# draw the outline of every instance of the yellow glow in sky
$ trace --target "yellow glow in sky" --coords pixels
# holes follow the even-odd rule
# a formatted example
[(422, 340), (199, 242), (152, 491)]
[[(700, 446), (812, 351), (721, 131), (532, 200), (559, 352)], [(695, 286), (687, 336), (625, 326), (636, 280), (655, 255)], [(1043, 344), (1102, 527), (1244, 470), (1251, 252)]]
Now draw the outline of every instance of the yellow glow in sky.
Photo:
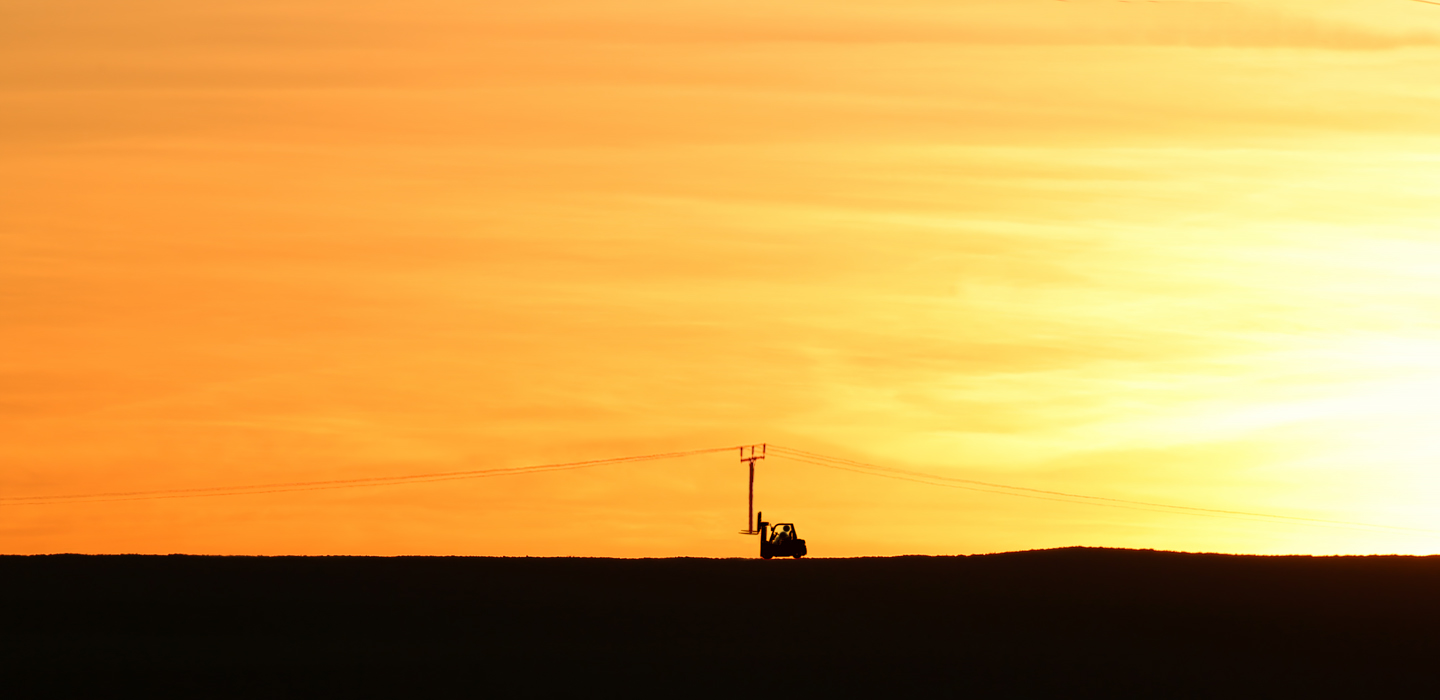
[[(568, 461), (765, 441), (929, 473), (1096, 496), (1434, 530), (1436, 534), (1268, 523), (1042, 501), (879, 479), (776, 458), (761, 464), (758, 506), (774, 519), (794, 521), (816, 556), (978, 552), (1074, 545), (1269, 553), (1440, 552), (1440, 511), (1435, 507), (1440, 409), (1440, 7), (1409, 1), (1170, 3), (1038, 0), (866, 2), (280, 2), (0, 0), (0, 492), (9, 497), (354, 478)], [(0, 508), (0, 551), (752, 556), (755, 540), (741, 537), (745, 470), (729, 453), (570, 472), (365, 489)]]

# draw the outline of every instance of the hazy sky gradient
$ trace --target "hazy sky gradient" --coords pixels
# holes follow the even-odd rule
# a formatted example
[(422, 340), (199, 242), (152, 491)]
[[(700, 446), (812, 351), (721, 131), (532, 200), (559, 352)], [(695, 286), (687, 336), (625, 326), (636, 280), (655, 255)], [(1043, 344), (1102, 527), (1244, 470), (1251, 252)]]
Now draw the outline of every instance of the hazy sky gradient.
[[(1054, 2), (529, 2), (84, 2), (0, 2), (0, 492), (16, 496), (344, 478), (549, 462), (764, 441), (955, 476), (1104, 496), (1440, 529), (1434, 498), (1440, 454), (1440, 237), (1440, 7), (1402, 0), (1198, 3)], [(744, 468), (728, 454), (580, 472), (343, 491), (2, 509), (0, 549), (7, 551), (751, 556), (754, 538), (743, 538)], [(797, 525), (816, 555), (963, 553), (1079, 544), (1245, 552), (1437, 552), (1440, 537), (1273, 525), (1028, 500), (881, 480), (774, 459), (761, 466), (760, 507)]]

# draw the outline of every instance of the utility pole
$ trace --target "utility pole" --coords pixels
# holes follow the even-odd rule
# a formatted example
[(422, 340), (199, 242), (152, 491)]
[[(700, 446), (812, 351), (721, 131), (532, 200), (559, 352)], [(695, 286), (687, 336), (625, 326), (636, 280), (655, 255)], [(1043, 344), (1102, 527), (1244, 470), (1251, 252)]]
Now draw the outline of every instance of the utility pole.
[(747, 524), (746, 529), (739, 534), (750, 535), (760, 534), (756, 527), (754, 508), (754, 492), (755, 464), (756, 460), (764, 460), (765, 456), (767, 445), (762, 443), (760, 455), (755, 454), (754, 445), (748, 446), (750, 456), (746, 456), (746, 447), (740, 447), (740, 461), (748, 463), (749, 469), (749, 490)]

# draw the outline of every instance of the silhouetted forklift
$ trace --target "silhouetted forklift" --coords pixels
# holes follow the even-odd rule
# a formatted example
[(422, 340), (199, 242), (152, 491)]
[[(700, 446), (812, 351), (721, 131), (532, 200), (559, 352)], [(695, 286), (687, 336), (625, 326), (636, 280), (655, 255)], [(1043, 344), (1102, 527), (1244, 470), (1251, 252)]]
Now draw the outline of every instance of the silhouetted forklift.
[(805, 540), (799, 539), (794, 525), (787, 523), (775, 524), (772, 529), (770, 524), (762, 520), (764, 514), (757, 514), (758, 530), (760, 537), (760, 555), (764, 560), (777, 556), (783, 557), (788, 556), (798, 559), (806, 555), (807, 551)]
[[(740, 448), (741, 461), (749, 463), (749, 513), (756, 513), (753, 521), (747, 521), (747, 528), (739, 534), (760, 536), (760, 556), (767, 560), (777, 556), (789, 556), (797, 559), (805, 556), (808, 552), (805, 541), (798, 538), (795, 526), (790, 523), (782, 523), (772, 526), (763, 520), (763, 514), (753, 511), (755, 460), (764, 459), (766, 446), (762, 444), (762, 453), (756, 456), (753, 445), (749, 446), (750, 453), (747, 458), (744, 447)], [(752, 530), (751, 522), (756, 525)]]

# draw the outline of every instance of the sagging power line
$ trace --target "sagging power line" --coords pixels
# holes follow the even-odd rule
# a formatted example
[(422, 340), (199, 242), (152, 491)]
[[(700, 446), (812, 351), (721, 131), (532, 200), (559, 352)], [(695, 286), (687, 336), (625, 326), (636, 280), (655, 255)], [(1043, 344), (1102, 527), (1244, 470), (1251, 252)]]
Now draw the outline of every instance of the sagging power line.
[(669, 459), (734, 450), (735, 446), (720, 447), (562, 463), (525, 466), (336, 480), (281, 482), (249, 485), (56, 495), (44, 496), (0, 497), (0, 505), (42, 505), (217, 496), (247, 495), (421, 483), (573, 470), (620, 464)]
[(1106, 497), (1025, 487), (999, 483), (957, 478), (878, 465), (775, 445), (768, 445), (776, 457), (833, 469), (930, 485), (1025, 498), (1154, 512), (1266, 522), (1286, 521), (1291, 523), (1354, 528), (1368, 528), (1434, 534), (1440, 534), (1438, 530), (1255, 512), (1210, 508)]
[(276, 493), (399, 485), (565, 471), (678, 458), (741, 449), (741, 459), (750, 466), (750, 491), (746, 534), (758, 534), (760, 528), (754, 514), (754, 462), (771, 455), (792, 461), (843, 471), (934, 486), (1016, 497), (1151, 512), (1313, 526), (1390, 530), (1437, 535), (1438, 530), (1267, 513), (1211, 508), (1098, 496), (953, 477), (874, 464), (784, 446), (754, 445), (718, 447), (549, 464), (345, 479), (264, 483), (260, 484), (29, 496), (0, 497), (0, 506), (52, 505), (204, 497), (258, 495)]

